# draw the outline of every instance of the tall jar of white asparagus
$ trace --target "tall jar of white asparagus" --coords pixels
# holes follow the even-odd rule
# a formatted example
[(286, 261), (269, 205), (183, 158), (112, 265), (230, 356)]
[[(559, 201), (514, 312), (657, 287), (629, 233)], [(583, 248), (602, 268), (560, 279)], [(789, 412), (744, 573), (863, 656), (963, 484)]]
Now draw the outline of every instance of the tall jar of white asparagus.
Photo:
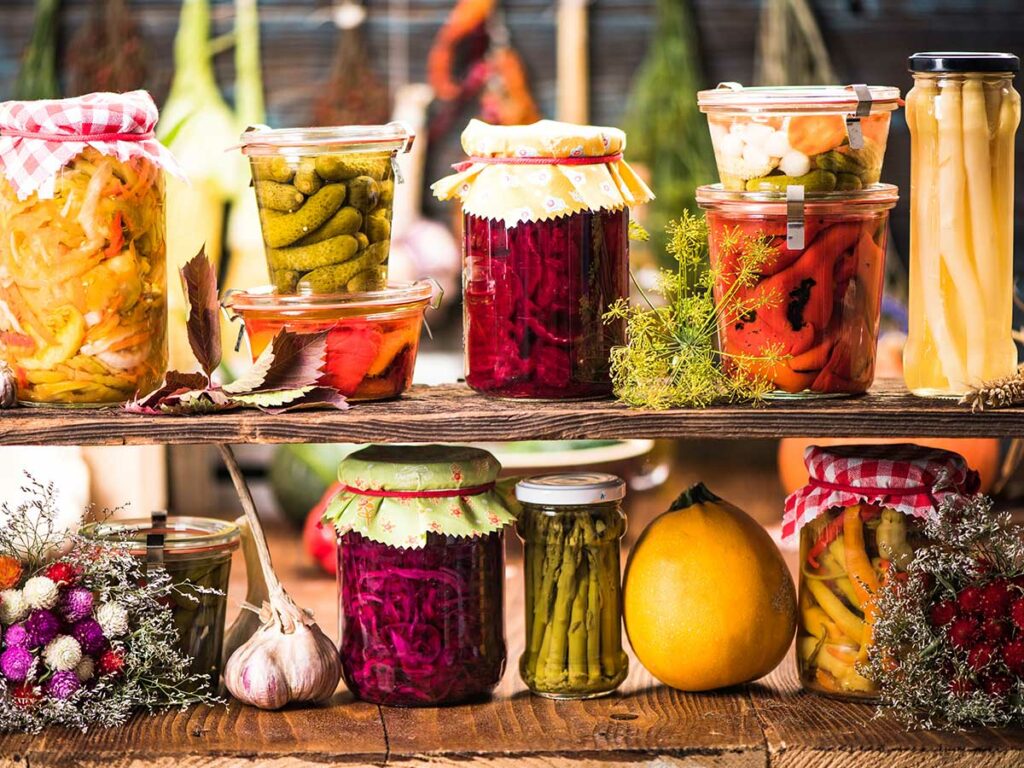
[(1020, 98), (1011, 81), (1020, 68), (1018, 56), (1001, 53), (917, 53), (908, 60), (916, 84), (906, 97), (906, 115), (912, 139), (909, 334), (904, 356), (904, 374), (908, 388), (917, 396), (954, 397), (983, 382), (1013, 373), (1018, 355), (1012, 337), (1013, 263), (1014, 138), (1020, 119)]
[(17, 376), (19, 400), (25, 403), (90, 406), (121, 403), (159, 386), (167, 364), (166, 261), (164, 203), (164, 169), (179, 173), (172, 156), (153, 136), (158, 111), (148, 93), (139, 91), (124, 94), (98, 93), (72, 99), (0, 103), (0, 358)]

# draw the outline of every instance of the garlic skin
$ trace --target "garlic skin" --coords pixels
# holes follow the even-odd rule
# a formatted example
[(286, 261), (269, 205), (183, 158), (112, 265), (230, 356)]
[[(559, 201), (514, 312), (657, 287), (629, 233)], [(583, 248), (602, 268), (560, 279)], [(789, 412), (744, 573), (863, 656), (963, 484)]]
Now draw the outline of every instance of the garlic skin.
[(261, 616), (263, 623), (253, 636), (239, 647), (228, 660), (223, 677), (227, 689), (238, 700), (261, 709), (274, 710), (294, 702), (318, 703), (328, 700), (334, 693), (341, 678), (341, 667), (337, 649), (308, 613), (299, 608), (284, 592), (271, 596), (271, 603), (265, 603)]

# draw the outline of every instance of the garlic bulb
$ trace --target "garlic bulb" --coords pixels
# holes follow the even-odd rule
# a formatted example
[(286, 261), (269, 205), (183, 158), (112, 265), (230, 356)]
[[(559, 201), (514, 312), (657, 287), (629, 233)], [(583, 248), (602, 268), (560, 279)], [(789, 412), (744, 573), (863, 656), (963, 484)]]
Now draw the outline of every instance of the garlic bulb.
[[(261, 627), (230, 654), (222, 677), (229, 692), (240, 701), (263, 709), (276, 709), (293, 702), (323, 702), (332, 696), (340, 680), (341, 670), (339, 655), (333, 643), (314, 621), (311, 613), (299, 607), (285, 591), (272, 567), (269, 550), (252, 498), (237, 462), (229, 446), (220, 444), (219, 448), (240, 498), (251, 535), (251, 548), (255, 551), (263, 580), (254, 584), (259, 593), (265, 591), (267, 597), (260, 612)], [(238, 622), (232, 626), (232, 640), (236, 642), (247, 629)], [(255, 580), (254, 567), (250, 572), (251, 552), (246, 564), (250, 580)]]
[(0, 363), (0, 409), (14, 408), (17, 404), (17, 379), (12, 369), (5, 363)]
[(244, 558), (247, 582), (245, 605), (250, 609), (243, 609), (225, 633), (222, 657), (222, 668), (226, 666), (229, 659), (240, 646), (256, 633), (261, 625), (259, 608), (270, 599), (261, 564), (253, 535), (247, 519), (244, 515), (234, 521), (240, 530), (241, 546)]
[(224, 680), (227, 688), (236, 699), (259, 708), (273, 710), (292, 702), (322, 702), (330, 698), (337, 687), (341, 673), (337, 649), (308, 613), (298, 608), (290, 598), (283, 594), (265, 605), (260, 617), (265, 619), (259, 630), (231, 655), (224, 672)]

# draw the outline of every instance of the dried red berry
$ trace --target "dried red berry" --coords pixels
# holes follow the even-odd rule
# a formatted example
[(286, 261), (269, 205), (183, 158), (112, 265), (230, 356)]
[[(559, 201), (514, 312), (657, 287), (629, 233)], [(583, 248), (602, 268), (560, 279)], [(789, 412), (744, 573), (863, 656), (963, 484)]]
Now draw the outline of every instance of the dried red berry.
[(1000, 618), (1006, 616), (1013, 598), (1008, 582), (1001, 580), (996, 580), (983, 588), (981, 599), (981, 612), (988, 618)]
[(957, 597), (957, 603), (962, 613), (967, 614), (977, 613), (981, 608), (983, 589), (977, 585), (968, 586), (961, 590)]
[(20, 708), (28, 708), (32, 706), (41, 699), (42, 695), (36, 687), (31, 683), (23, 683), (11, 689), (11, 695), (13, 703)]
[(977, 673), (981, 672), (989, 666), (997, 656), (997, 650), (995, 645), (989, 642), (980, 642), (969, 651), (967, 659), (967, 663), (970, 668)]
[(57, 562), (50, 565), (46, 570), (45, 575), (60, 586), (64, 586), (74, 584), (78, 579), (80, 575), (77, 568), (69, 563), (63, 562)]
[(958, 650), (963, 650), (972, 646), (977, 633), (979, 625), (975, 619), (966, 616), (962, 616), (955, 619), (949, 626), (948, 631), (948, 635), (951, 645)]
[(109, 649), (102, 654), (98, 661), (98, 670), (100, 675), (116, 674), (123, 670), (125, 662), (122, 654), (120, 651)]
[(1018, 676), (1024, 675), (1024, 639), (1017, 639), (1006, 644), (1003, 648), (1002, 652), (1003, 662), (1011, 673)]
[(1011, 604), (1010, 609), (1010, 618), (1015, 626), (1020, 629), (1024, 629), (1024, 597), (1020, 597)]
[(950, 599), (945, 599), (930, 607), (929, 616), (931, 624), (936, 627), (941, 627), (947, 625), (957, 617), (957, 606), (956, 602)]
[(988, 676), (984, 681), (984, 690), (991, 695), (1000, 698), (1005, 698), (1010, 692), (1016, 683), (1010, 676), (1003, 674), (994, 674)]
[(981, 624), (980, 631), (981, 636), (986, 640), (993, 643), (999, 643), (1008, 637), (1009, 630), (1005, 622), (999, 619), (991, 618), (986, 620)]

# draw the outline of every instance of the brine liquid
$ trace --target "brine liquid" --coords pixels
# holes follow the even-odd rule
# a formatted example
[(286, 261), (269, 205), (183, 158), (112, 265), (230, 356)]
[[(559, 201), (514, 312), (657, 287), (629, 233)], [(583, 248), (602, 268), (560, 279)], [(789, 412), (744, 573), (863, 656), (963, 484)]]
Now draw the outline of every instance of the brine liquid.
[(918, 75), (905, 103), (912, 142), (909, 332), (904, 358), (904, 377), (911, 392), (924, 396), (956, 396), (979, 384), (1014, 372), (1018, 356), (1012, 337), (1013, 265), (1013, 209), (1014, 137), (1020, 118), (1020, 99), (1006, 74)]

